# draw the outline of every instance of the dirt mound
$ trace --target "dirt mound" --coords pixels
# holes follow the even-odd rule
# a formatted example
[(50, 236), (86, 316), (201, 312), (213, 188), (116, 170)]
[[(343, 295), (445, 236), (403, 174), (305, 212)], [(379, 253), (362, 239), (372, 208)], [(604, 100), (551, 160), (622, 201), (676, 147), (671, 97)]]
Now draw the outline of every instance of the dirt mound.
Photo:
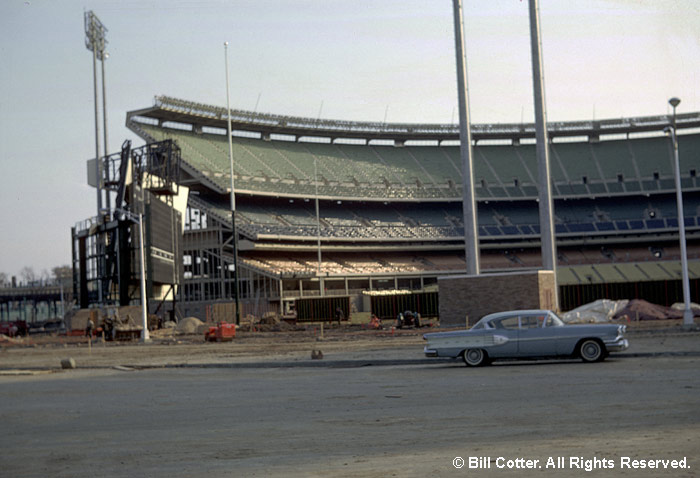
[(288, 331), (295, 330), (295, 327), (281, 320), (277, 317), (273, 315), (267, 315), (252, 324), (256, 331), (268, 332), (275, 331)]
[(2, 345), (9, 344), (21, 344), (25, 341), (20, 337), (15, 337), (17, 338), (6, 336), (8, 335), (0, 334), (0, 344), (4, 344)]
[(203, 325), (202, 321), (194, 317), (187, 317), (180, 321), (179, 322), (176, 329), (178, 333), (185, 334), (197, 334), (199, 327)]
[(614, 319), (645, 320), (654, 320), (679, 319), (683, 317), (683, 312), (669, 307), (653, 304), (643, 300), (635, 299), (630, 301), (626, 307), (615, 314)]
[(202, 325), (199, 325), (197, 328), (195, 333), (199, 335), (203, 335), (209, 330), (210, 326), (210, 324), (202, 323)]

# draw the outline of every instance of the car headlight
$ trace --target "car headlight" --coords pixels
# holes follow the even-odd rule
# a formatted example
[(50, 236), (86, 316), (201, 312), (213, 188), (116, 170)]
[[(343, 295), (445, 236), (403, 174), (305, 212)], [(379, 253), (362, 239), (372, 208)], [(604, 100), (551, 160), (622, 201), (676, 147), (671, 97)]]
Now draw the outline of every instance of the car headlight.
[(618, 328), (618, 334), (621, 335), (625, 333), (627, 329), (627, 326), (625, 325), (619, 325)]

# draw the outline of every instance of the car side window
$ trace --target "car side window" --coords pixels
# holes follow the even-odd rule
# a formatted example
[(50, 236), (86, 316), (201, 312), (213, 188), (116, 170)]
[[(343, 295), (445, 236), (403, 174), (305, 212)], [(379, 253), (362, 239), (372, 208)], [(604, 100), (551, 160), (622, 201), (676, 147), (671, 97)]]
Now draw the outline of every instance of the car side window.
[(507, 329), (516, 330), (519, 328), (518, 317), (509, 317), (498, 320), (492, 322), (495, 328), (500, 329)]
[(521, 316), (521, 329), (532, 329), (541, 327), (543, 317), (533, 316)]

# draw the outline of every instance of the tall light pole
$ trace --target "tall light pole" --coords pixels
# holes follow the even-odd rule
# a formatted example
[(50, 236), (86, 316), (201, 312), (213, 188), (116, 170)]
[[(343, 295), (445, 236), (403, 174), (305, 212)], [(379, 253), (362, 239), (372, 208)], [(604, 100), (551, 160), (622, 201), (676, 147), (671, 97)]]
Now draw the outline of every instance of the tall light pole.
[(231, 241), (233, 249), (234, 264), (233, 277), (233, 288), (235, 307), (235, 320), (236, 326), (240, 324), (239, 296), (238, 285), (238, 244), (236, 228), (236, 210), (234, 180), (234, 165), (233, 156), (232, 133), (230, 101), (228, 57), (228, 42), (224, 42), (226, 78), (227, 123), (228, 138), (231, 182), (230, 187), (231, 216), (232, 220), (232, 239)]
[(545, 270), (550, 270), (554, 272), (553, 309), (558, 310), (559, 306), (556, 266), (556, 247), (554, 233), (553, 207), (549, 153), (549, 145), (544, 87), (544, 70), (542, 61), (540, 31), (539, 9), (537, 0), (529, 0), (529, 11), (534, 102), (536, 121), (536, 153), (538, 161), (538, 180), (539, 216), (541, 243), (542, 265)]
[[(102, 223), (102, 182), (103, 178), (102, 165), (102, 160), (100, 153), (99, 114), (97, 68), (97, 59), (104, 61), (105, 49), (105, 34), (107, 30), (97, 17), (91, 10), (84, 13), (85, 42), (86, 48), (93, 53), (93, 77), (95, 122), (95, 164), (97, 207), (97, 222)], [(102, 278), (104, 274), (104, 257), (102, 253), (104, 246), (104, 238), (99, 233), (96, 239), (96, 253), (97, 259), (96, 276), (98, 303), (103, 304), (103, 285)], [(103, 71), (103, 98), (104, 96), (104, 69)], [(105, 158), (107, 152), (105, 143)]]
[(463, 212), (466, 270), (467, 274), (476, 275), (480, 273), (477, 220), (477, 208), (475, 199), (473, 167), (473, 158), (471, 141), (467, 68), (465, 46), (462, 0), (453, 0), (453, 15), (455, 35), (457, 75), (460, 133), (460, 151), (462, 163)]
[(686, 240), (683, 205), (680, 175), (680, 167), (678, 145), (676, 130), (676, 108), (680, 103), (681, 99), (674, 97), (668, 100), (673, 109), (672, 126), (665, 128), (670, 132), (674, 159), (674, 174), (676, 194), (679, 231), (679, 236), (682, 270), (682, 285), (684, 302), (683, 327), (690, 327), (694, 325), (694, 314), (691, 309), (690, 304), (691, 303), (689, 281), (686, 244)]
[(97, 59), (103, 60), (105, 43), (105, 33), (107, 30), (97, 17), (92, 11), (87, 11), (84, 16), (84, 23), (86, 36), (85, 41), (86, 48), (93, 53), (93, 76), (94, 98), (95, 132), (95, 158), (96, 164), (95, 168), (97, 184), (97, 210), (98, 218), (101, 214), (102, 204), (102, 167), (100, 153), (99, 114), (98, 91), (97, 68)]
[[(108, 142), (107, 119), (106, 94), (105, 60), (109, 57), (109, 53), (104, 52), (104, 47), (101, 56), (100, 54), (101, 65), (102, 93), (103, 126), (103, 144), (104, 158), (108, 158)], [(111, 209), (111, 204), (109, 190), (105, 188), (105, 204), (107, 209)]]

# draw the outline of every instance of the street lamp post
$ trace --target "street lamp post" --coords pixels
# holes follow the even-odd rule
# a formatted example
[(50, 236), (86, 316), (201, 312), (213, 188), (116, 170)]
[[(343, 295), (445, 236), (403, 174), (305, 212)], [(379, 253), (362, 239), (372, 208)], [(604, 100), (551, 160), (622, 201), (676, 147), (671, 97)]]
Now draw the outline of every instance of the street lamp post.
[(138, 214), (139, 234), (140, 272), (140, 288), (142, 308), (142, 331), (141, 342), (147, 342), (150, 340), (148, 328), (147, 315), (147, 304), (148, 302), (146, 294), (146, 277), (145, 262), (144, 243), (143, 220), (143, 214)]
[(231, 205), (232, 231), (232, 244), (234, 261), (233, 280), (233, 287), (235, 307), (235, 325), (240, 325), (239, 295), (238, 286), (238, 245), (236, 227), (236, 211), (234, 181), (234, 171), (231, 116), (229, 83), (228, 64), (228, 42), (224, 42), (225, 56), (226, 82), (227, 118), (227, 125), (229, 152), (231, 183), (230, 201)]
[(682, 193), (680, 175), (680, 167), (678, 145), (676, 130), (676, 109), (681, 100), (676, 97), (669, 99), (669, 103), (673, 109), (673, 117), (672, 126), (667, 127), (666, 131), (670, 132), (672, 143), (674, 162), (674, 174), (677, 204), (677, 210), (679, 229), (679, 236), (682, 271), (682, 285), (684, 302), (683, 327), (690, 327), (694, 325), (694, 314), (691, 309), (690, 304), (691, 303), (689, 281), (686, 244), (685, 224), (683, 206)]
[(143, 220), (143, 214), (135, 214), (132, 212), (118, 207), (115, 211), (122, 214), (132, 222), (138, 224), (139, 230), (139, 248), (140, 270), (140, 290), (142, 310), (142, 330), (141, 342), (146, 342), (150, 341), (147, 318), (147, 305), (148, 301), (146, 295), (146, 279), (145, 258), (144, 243)]

